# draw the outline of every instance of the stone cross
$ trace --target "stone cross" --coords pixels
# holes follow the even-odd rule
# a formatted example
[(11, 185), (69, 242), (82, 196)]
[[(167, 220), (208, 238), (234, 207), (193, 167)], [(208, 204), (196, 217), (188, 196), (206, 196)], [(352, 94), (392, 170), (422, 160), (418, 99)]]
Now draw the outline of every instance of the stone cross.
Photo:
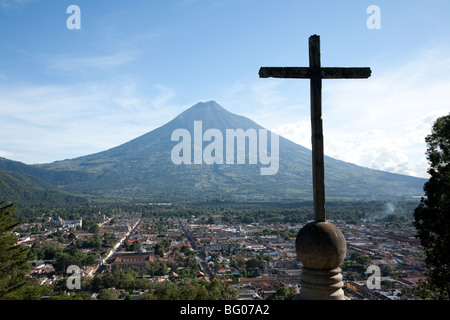
[(259, 73), (260, 78), (287, 78), (310, 79), (311, 120), (312, 144), (313, 191), (314, 203), (315, 222), (325, 221), (325, 198), (324, 175), (323, 129), (322, 124), (322, 99), (321, 95), (322, 83), (322, 79), (361, 79), (370, 77), (371, 73), (371, 68), (337, 68), (321, 67), (320, 50), (320, 38), (317, 34), (309, 37), (309, 67), (264, 67), (260, 68)]

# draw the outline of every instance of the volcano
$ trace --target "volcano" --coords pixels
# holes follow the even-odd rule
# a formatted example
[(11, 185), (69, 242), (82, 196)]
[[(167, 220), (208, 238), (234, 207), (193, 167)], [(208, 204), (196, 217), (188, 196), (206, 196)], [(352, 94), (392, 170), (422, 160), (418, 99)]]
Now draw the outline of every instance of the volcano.
[[(267, 163), (260, 162), (261, 148), (257, 149), (258, 157), (252, 159), (250, 140), (240, 147), (247, 148), (243, 163), (238, 161), (226, 161), (226, 155), (217, 155), (220, 144), (223, 150), (227, 150), (226, 141), (205, 140), (205, 132), (222, 133), (225, 138), (227, 130), (258, 133), (267, 132), (268, 143), (272, 133), (248, 118), (231, 113), (214, 101), (197, 103), (166, 124), (128, 142), (105, 151), (72, 159), (37, 165), (27, 165), (0, 158), (0, 168), (33, 176), (53, 186), (58, 190), (84, 196), (124, 199), (168, 200), (257, 199), (312, 199), (311, 150), (279, 136), (277, 169), (274, 174), (262, 175), (261, 168), (268, 168)], [(325, 185), (327, 198), (371, 199), (403, 198), (422, 195), (425, 179), (370, 169), (325, 156)], [(174, 161), (174, 149), (182, 142), (180, 137), (173, 137), (174, 132), (190, 133), (192, 150), (185, 149), (180, 153), (175, 153), (181, 157), (191, 150), (195, 157), (194, 137), (200, 133), (201, 138), (196, 138), (197, 147), (204, 152), (214, 141), (216, 148), (212, 154), (216, 161), (190, 161)], [(234, 156), (238, 157), (239, 147), (236, 142), (233, 148)], [(266, 154), (274, 155), (275, 148)], [(195, 124), (202, 124), (199, 133), (199, 127)]]

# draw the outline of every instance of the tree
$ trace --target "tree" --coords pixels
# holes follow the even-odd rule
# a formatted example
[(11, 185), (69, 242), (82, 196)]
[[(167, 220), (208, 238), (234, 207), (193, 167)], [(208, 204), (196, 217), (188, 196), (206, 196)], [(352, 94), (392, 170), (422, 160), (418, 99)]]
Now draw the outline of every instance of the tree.
[(131, 251), (136, 252), (140, 250), (141, 246), (140, 242), (136, 240), (137, 241), (134, 241), (130, 246), (127, 242), (126, 245), (125, 245), (126, 247), (126, 251)]
[(364, 266), (365, 265), (370, 261), (370, 258), (362, 253), (354, 252), (351, 256), (350, 258), (351, 260), (356, 262), (357, 263)]
[(15, 299), (14, 294), (19, 292), (22, 287), (26, 284), (25, 276), (29, 269), (27, 261), (28, 248), (16, 244), (18, 239), (12, 232), (20, 223), (16, 222), (13, 217), (14, 207), (12, 203), (8, 204), (5, 200), (4, 202), (0, 202), (0, 299)]
[(159, 243), (158, 243), (153, 247), (154, 253), (154, 254), (159, 256), (163, 257), (165, 252), (164, 247)]
[(56, 256), (53, 263), (52, 264), (54, 268), (56, 273), (61, 274), (65, 274), (68, 267), (72, 265), (81, 266), (82, 266), (82, 263), (80, 259), (79, 260), (79, 255), (72, 255), (69, 253), (65, 252)]
[(438, 118), (432, 128), (431, 134), (427, 136), (425, 140), (427, 144), (427, 157), (430, 166), (428, 170), (430, 177), (424, 186), (425, 195), (414, 212), (415, 219), (414, 223), (417, 230), (417, 237), (420, 238), (426, 256), (425, 261), (428, 269), (427, 276), (427, 284), (430, 290), (434, 292), (433, 296), (437, 299), (449, 299), (450, 283), (450, 172), (450, 113), (449, 115)]
[(101, 289), (97, 297), (98, 300), (118, 300), (118, 295), (111, 289)]
[(292, 288), (288, 288), (284, 286), (281, 286), (277, 288), (276, 293), (269, 299), (272, 300), (291, 300), (294, 294), (296, 293), (294, 289)]

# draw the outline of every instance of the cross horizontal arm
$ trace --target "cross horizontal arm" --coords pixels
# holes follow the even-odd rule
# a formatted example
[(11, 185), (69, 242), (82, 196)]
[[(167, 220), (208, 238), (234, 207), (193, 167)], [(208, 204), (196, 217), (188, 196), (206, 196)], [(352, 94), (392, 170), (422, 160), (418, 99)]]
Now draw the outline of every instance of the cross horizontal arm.
[(306, 67), (261, 67), (259, 71), (259, 78), (267, 78), (271, 77), (274, 78), (311, 78), (310, 68)]
[[(292, 78), (309, 79), (316, 75), (315, 74), (314, 69), (307, 67), (260, 67), (259, 74), (260, 78)], [(358, 79), (369, 78), (371, 75), (371, 69), (367, 67), (359, 68), (352, 68), (330, 67), (321, 67), (320, 70), (320, 78), (327, 79)]]
[(321, 68), (321, 77), (324, 79), (346, 79), (344, 78), (353, 79), (358, 79), (369, 78), (371, 75), (371, 70), (369, 67), (357, 68), (334, 67), (333, 67), (328, 67), (324, 68)]

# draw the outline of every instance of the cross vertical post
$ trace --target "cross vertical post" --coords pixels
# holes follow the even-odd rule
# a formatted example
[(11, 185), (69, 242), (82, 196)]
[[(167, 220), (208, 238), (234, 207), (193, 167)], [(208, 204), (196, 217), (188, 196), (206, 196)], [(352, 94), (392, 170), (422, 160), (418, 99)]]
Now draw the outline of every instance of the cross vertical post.
[(322, 112), (322, 97), (321, 93), (322, 89), (322, 81), (320, 73), (321, 69), (320, 48), (320, 40), (319, 36), (315, 35), (309, 38), (309, 59), (311, 76), (310, 81), (311, 123), (312, 162), (313, 193), (314, 205), (314, 213), (315, 221), (325, 221), (325, 197), (324, 174), (324, 158), (323, 135)]

